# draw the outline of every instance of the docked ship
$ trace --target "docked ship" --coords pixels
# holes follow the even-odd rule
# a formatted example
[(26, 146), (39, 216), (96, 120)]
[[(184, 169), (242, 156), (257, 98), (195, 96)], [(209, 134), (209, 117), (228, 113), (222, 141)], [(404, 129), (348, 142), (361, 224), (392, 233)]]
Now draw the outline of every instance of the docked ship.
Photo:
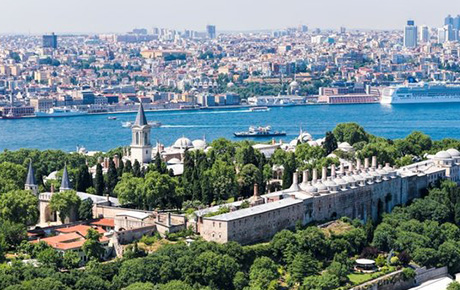
[(51, 108), (50, 110), (42, 112), (37, 112), (36, 111), (35, 116), (40, 118), (53, 117), (68, 117), (86, 115), (88, 114), (88, 112), (75, 109), (63, 108)]
[(415, 84), (410, 84), (390, 87), (383, 89), (380, 103), (385, 104), (400, 104), (423, 103), (443, 103), (460, 102), (460, 85), (451, 85), (443, 83), (417, 83)]
[(303, 97), (295, 96), (287, 96), (279, 95), (277, 96), (259, 96), (249, 97), (248, 100), (248, 104), (252, 106), (265, 107), (279, 107), (294, 106), (298, 104), (304, 103), (304, 99)]
[(272, 131), (270, 126), (262, 127), (257, 127), (251, 126), (248, 131), (244, 132), (235, 132), (234, 135), (236, 137), (269, 137), (282, 136), (286, 136), (286, 132)]

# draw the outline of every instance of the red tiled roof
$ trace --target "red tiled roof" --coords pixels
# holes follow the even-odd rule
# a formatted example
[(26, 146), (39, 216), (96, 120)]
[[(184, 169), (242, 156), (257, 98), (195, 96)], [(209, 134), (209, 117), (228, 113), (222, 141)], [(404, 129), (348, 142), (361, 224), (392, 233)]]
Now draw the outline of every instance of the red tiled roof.
[[(78, 225), (69, 227), (65, 228), (61, 228), (55, 230), (58, 232), (65, 233), (77, 233), (81, 235), (82, 236), (86, 236), (88, 230), (93, 227), (86, 225)], [(96, 227), (95, 229), (100, 233), (104, 234), (106, 231), (100, 227)]]
[(110, 227), (114, 227), (114, 219), (106, 218), (102, 218), (98, 220), (90, 223), (91, 225), (102, 226)]

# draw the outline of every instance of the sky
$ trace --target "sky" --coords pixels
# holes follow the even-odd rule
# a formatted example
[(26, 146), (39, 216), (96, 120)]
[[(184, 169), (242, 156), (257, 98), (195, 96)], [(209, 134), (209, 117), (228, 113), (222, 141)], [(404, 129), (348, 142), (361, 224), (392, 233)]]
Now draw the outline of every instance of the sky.
[(336, 29), (342, 26), (352, 29), (403, 29), (406, 19), (414, 19), (417, 25), (424, 24), (433, 27), (442, 27), (444, 17), (448, 14), (456, 15), (460, 13), (460, 0), (224, 0), (84, 0), (1, 0), (0, 34), (37, 34), (53, 32), (60, 33), (95, 33), (126, 32), (136, 28), (144, 28), (161, 27), (181, 30), (185, 28), (202, 31), (208, 23), (216, 25), (218, 31), (243, 31), (277, 29), (304, 24), (312, 28)]

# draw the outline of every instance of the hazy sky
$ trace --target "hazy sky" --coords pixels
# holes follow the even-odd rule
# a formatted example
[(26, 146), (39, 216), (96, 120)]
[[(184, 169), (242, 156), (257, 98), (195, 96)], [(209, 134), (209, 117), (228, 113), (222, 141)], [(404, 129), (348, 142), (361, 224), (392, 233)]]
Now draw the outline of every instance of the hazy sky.
[(460, 14), (460, 0), (224, 0), (74, 0), (1, 0), (0, 33), (9, 33), (78, 32), (124, 32), (136, 27), (152, 28), (159, 27), (181, 29), (188, 28), (203, 31), (206, 24), (215, 24), (218, 30), (243, 30), (274, 29), (305, 24), (310, 27), (335, 28), (342, 26), (349, 28), (385, 29), (402, 28), (406, 19), (413, 18), (417, 25), (442, 26), (444, 17), (448, 14)]

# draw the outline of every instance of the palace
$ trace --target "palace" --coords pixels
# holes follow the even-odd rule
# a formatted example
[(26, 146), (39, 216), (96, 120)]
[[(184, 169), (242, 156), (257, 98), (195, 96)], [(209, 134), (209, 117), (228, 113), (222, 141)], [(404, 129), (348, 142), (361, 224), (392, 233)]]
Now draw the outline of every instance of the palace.
[[(428, 157), (428, 160), (419, 162), (397, 169), (388, 165), (377, 165), (377, 159), (373, 156), (371, 166), (368, 159), (364, 159), (364, 166), (359, 159), (350, 163), (346, 169), (343, 163), (337, 171), (333, 164), (329, 171), (326, 167), (322, 169), (321, 178), (318, 178), (318, 172), (313, 170), (311, 177), (308, 170), (302, 173), (302, 182), (299, 182), (299, 172), (294, 173), (292, 186), (288, 189), (259, 196), (257, 186), (254, 191), (254, 196), (249, 200), (251, 207), (239, 209), (243, 201), (218, 206), (194, 212), (197, 217), (195, 221), (197, 230), (205, 240), (222, 243), (230, 241), (236, 241), (242, 244), (247, 244), (267, 240), (279, 231), (288, 228), (293, 228), (298, 221), (304, 225), (314, 221), (326, 221), (335, 219), (345, 216), (365, 221), (369, 218), (376, 219), (382, 212), (389, 212), (397, 205), (402, 205), (415, 198), (420, 197), (429, 186), (439, 180), (446, 179), (460, 183), (460, 152), (455, 149), (449, 149)], [(223, 206), (228, 206), (231, 212), (209, 217), (205, 215), (218, 210)]]

